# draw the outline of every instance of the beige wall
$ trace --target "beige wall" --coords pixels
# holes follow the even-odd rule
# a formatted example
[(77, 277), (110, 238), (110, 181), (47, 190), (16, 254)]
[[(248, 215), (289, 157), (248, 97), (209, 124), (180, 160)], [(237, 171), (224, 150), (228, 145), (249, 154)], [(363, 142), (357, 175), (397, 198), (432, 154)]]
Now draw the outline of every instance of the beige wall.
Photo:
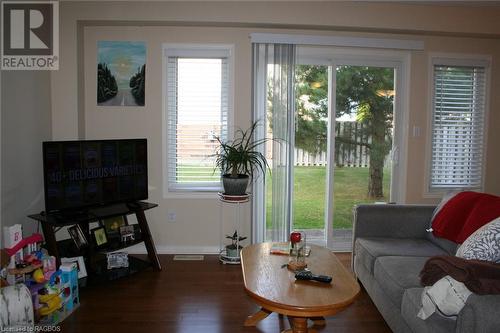
[(495, 93), (500, 87), (500, 70), (498, 66), (500, 58), (500, 44), (498, 40), (493, 41), (467, 38), (449, 38), (428, 37), (423, 39), (425, 43), (425, 52), (416, 52), (412, 57), (412, 66), (410, 96), (410, 130), (414, 126), (422, 127), (422, 135), (418, 138), (413, 138), (409, 132), (408, 158), (407, 201), (413, 203), (435, 203), (437, 198), (431, 198), (425, 194), (425, 184), (422, 180), (424, 176), (424, 171), (428, 164), (430, 139), (430, 132), (429, 123), (430, 119), (429, 90), (429, 76), (428, 68), (430, 55), (443, 54), (448, 54), (460, 56), (466, 55), (491, 56), (491, 80), (489, 102), (489, 118), (487, 124), (485, 179), (484, 191), (499, 195), (500, 191), (500, 180), (498, 171), (500, 166), (500, 151), (495, 147), (500, 141), (499, 131), (500, 127), (500, 97)]
[(49, 73), (45, 71), (3, 71), (1, 76), (1, 205), (0, 226), (9, 226), (15, 224), (23, 224), (24, 234), (28, 236), (37, 229), (37, 225), (34, 221), (27, 218), (28, 214), (39, 213), (43, 208), (43, 190), (42, 141), (47, 141), (51, 139), (50, 77)]
[[(147, 137), (149, 141), (150, 200), (161, 205), (148, 213), (153, 236), (161, 252), (211, 252), (217, 248), (220, 240), (220, 219), (225, 221), (224, 231), (228, 234), (234, 211), (229, 207), (221, 207), (215, 195), (170, 195), (164, 199), (162, 191), (162, 102), (161, 79), (161, 43), (222, 43), (235, 45), (235, 124), (244, 127), (249, 124), (251, 115), (251, 46), (248, 36), (251, 32), (265, 31), (291, 33), (418, 39), (425, 41), (425, 50), (412, 52), (409, 127), (418, 126), (422, 128), (422, 136), (414, 138), (408, 134), (407, 202), (420, 203), (437, 201), (433, 198), (426, 198), (423, 180), (426, 163), (429, 109), (428, 101), (428, 61), (430, 53), (441, 52), (492, 55), (492, 92), (500, 88), (500, 73), (497, 68), (500, 55), (500, 21), (496, 19), (500, 14), (499, 7), (483, 8), (374, 4), (333, 3), (329, 2), (309, 3), (258, 2), (202, 3), (191, 2), (177, 3), (61, 3), (61, 69), (52, 75), (53, 139), (133, 137)], [(96, 40), (143, 40), (147, 42), (147, 65), (146, 108), (104, 110), (95, 106), (95, 82)], [(492, 93), (488, 131), (486, 178), (486, 191), (500, 194), (500, 155), (495, 148), (495, 142), (500, 142), (500, 96)], [(245, 234), (250, 233), (249, 208), (244, 207)], [(167, 214), (176, 213), (176, 222), (168, 222)], [(140, 21), (135, 27), (124, 21)], [(78, 34), (78, 21), (81, 28)]]
[[(222, 233), (229, 234), (234, 230), (231, 223), (238, 207), (220, 204), (215, 193), (203, 194), (187, 194), (169, 193), (165, 199), (163, 193), (162, 152), (166, 149), (162, 139), (163, 124), (162, 115), (163, 110), (162, 67), (162, 43), (207, 43), (230, 44), (235, 46), (235, 89), (237, 97), (234, 104), (235, 123), (240, 124), (250, 123), (250, 79), (251, 48), (247, 38), (248, 32), (240, 29), (159, 27), (86, 27), (84, 33), (84, 94), (85, 138), (91, 139), (108, 138), (146, 137), (148, 140), (149, 200), (161, 204), (159, 207), (148, 212), (154, 237), (161, 252), (215, 252), (220, 241), (221, 229), (220, 222), (225, 221)], [(145, 41), (147, 46), (146, 103), (145, 107), (104, 107), (96, 105), (96, 82), (97, 40), (124, 40)], [(250, 204), (241, 205), (241, 222), (246, 237), (250, 234)], [(173, 212), (176, 216), (176, 222), (168, 222), (167, 215)]]

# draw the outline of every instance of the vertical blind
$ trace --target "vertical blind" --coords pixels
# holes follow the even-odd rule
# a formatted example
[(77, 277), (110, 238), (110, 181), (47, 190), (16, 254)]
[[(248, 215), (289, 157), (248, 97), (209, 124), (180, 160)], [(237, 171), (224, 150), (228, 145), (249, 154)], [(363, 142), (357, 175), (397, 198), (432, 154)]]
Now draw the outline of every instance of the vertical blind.
[(168, 122), (167, 126), (168, 136), (167, 152), (168, 184), (168, 190), (218, 190), (220, 186), (220, 174), (217, 170), (214, 174), (215, 159), (214, 154), (218, 144), (216, 137), (226, 140), (228, 128), (228, 57), (193, 57), (167, 56), (167, 104)]
[(484, 145), (485, 100), (486, 86), (485, 67), (471, 67), (434, 65), (434, 82), (432, 146), (430, 189), (480, 188), (482, 184), (482, 177)]
[[(272, 171), (272, 177), (261, 177), (254, 181), (254, 191), (253, 210), (254, 214), (252, 242), (270, 241), (287, 241), (291, 230), (293, 217), (293, 156), (295, 104), (295, 82), (296, 46), (292, 44), (267, 44), (253, 43), (253, 106), (254, 120), (262, 121), (265, 126), (254, 134), (256, 140), (267, 138), (273, 138), (272, 145), (265, 145), (266, 151), (262, 151), (266, 156), (271, 155), (269, 161)], [(270, 181), (270, 187), (265, 184)]]

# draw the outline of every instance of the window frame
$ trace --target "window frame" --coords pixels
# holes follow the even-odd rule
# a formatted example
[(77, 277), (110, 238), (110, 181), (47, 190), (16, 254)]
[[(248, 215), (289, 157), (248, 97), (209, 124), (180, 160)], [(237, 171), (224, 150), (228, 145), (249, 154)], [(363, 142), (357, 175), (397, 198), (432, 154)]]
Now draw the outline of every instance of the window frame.
[[(427, 127), (428, 131), (426, 149), (426, 160), (424, 190), (424, 198), (439, 198), (447, 193), (457, 191), (472, 190), (483, 191), (485, 182), (486, 159), (488, 146), (487, 137), (488, 123), (490, 108), (490, 88), (491, 56), (485, 55), (463, 54), (431, 53), (428, 58), (428, 116)], [(484, 67), (484, 81), (485, 85), (484, 96), (483, 133), (482, 132), (483, 151), (480, 170), (481, 181), (479, 187), (465, 186), (433, 187), (431, 183), (433, 144), (434, 115), (435, 113), (434, 105), (435, 95), (435, 74), (434, 67), (440, 65), (454, 67)]]
[(170, 143), (168, 97), (167, 90), (170, 84), (168, 80), (168, 57), (216, 58), (227, 58), (227, 127), (226, 132), (229, 138), (232, 136), (232, 132), (234, 113), (234, 45), (228, 44), (180, 44), (164, 43), (162, 46), (162, 108), (162, 164), (163, 186), (163, 198), (188, 196), (203, 197), (214, 197), (215, 193), (221, 191), (222, 187), (220, 183), (215, 186), (215, 183), (205, 186), (200, 186), (200, 184), (188, 183), (180, 185), (177, 183), (172, 184), (169, 178), (169, 167), (171, 159), (175, 157), (169, 155), (168, 147)]

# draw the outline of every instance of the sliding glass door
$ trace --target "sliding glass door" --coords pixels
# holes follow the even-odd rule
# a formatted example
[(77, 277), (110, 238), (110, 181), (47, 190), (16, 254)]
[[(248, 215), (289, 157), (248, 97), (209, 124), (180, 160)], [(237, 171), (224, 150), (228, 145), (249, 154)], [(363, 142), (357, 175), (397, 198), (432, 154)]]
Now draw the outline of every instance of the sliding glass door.
[(334, 152), (333, 201), (333, 219), (327, 227), (332, 232), (330, 242), (333, 248), (338, 251), (350, 251), (352, 244), (352, 227), (353, 207), (358, 204), (391, 201), (391, 190), (390, 186), (392, 175), (394, 170), (392, 161), (394, 124), (394, 102), (395, 94), (394, 79), (395, 71), (394, 67), (381, 67), (358, 65), (336, 65), (335, 70), (336, 81), (335, 98), (335, 144), (332, 148)]
[[(306, 233), (308, 242), (330, 247), (335, 250), (351, 251), (352, 213), (355, 204), (379, 202), (401, 201), (401, 166), (398, 146), (403, 144), (401, 129), (404, 115), (401, 106), (404, 58), (386, 54), (372, 54), (322, 47), (298, 47), (294, 72), (294, 98), (293, 121), (288, 122), (290, 159), (285, 167), (288, 171), (290, 185), (287, 191), (280, 191), (273, 185), (275, 174), (268, 175), (260, 188), (256, 187), (256, 200), (263, 199), (263, 221), (253, 223), (263, 223), (264, 229), (262, 240), (276, 240), (275, 204), (281, 196), (288, 204), (288, 219), (284, 222), (287, 230), (300, 230)], [(277, 112), (269, 99), (273, 92), (273, 87), (267, 79), (265, 114), (266, 128), (264, 135), (274, 138), (273, 112)], [(275, 170), (276, 143), (272, 141), (266, 146), (266, 155)], [(271, 67), (266, 68), (270, 74)]]
[(294, 179), (292, 208), (293, 212), (292, 229), (306, 233), (307, 241), (324, 246), (326, 242), (327, 231), (325, 221), (328, 206), (327, 201), (328, 158), (330, 149), (328, 134), (331, 120), (329, 91), (332, 86), (328, 76), (332, 66), (324, 65), (316, 65), (308, 63), (306, 59), (301, 59), (301, 63), (296, 66), (296, 109), (294, 134), (294, 156), (293, 169)]

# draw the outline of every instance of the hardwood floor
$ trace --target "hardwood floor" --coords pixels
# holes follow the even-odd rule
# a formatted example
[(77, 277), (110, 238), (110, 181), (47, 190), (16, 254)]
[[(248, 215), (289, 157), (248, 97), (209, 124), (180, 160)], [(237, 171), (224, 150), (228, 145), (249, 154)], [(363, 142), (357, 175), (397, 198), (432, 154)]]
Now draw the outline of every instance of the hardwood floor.
[[(74, 314), (65, 320), (62, 326), (62, 332), (84, 332), (88, 333), (109, 332), (121, 333), (125, 332), (220, 333), (276, 333), (290, 327), (287, 318), (273, 314), (254, 327), (243, 327), (243, 323), (247, 316), (259, 309), (244, 292), (241, 267), (237, 265), (219, 265), (217, 256), (205, 256), (205, 261), (174, 261), (172, 255), (161, 255), (160, 259), (163, 270), (158, 273), (149, 269), (129, 277), (114, 281), (104, 285), (85, 288), (81, 290), (81, 306)], [(356, 302), (346, 310), (327, 319), (327, 325), (318, 331), (323, 333), (332, 332), (367, 332), (374, 333), (391, 331), (364, 290)], [(338, 254), (339, 259), (350, 268), (350, 254)]]

